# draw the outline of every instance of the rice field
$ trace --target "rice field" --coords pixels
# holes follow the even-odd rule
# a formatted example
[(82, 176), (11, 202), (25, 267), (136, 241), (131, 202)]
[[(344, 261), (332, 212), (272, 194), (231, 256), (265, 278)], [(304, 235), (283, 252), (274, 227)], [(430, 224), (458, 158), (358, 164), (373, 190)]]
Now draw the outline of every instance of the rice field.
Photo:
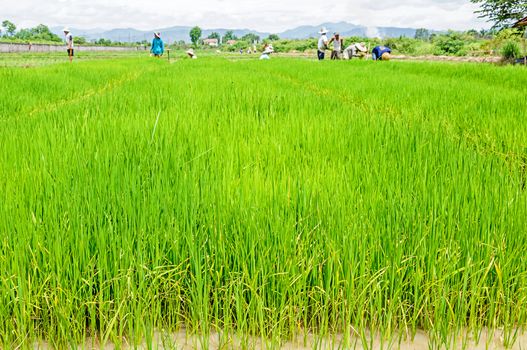
[(241, 348), (253, 348), (255, 338), (273, 350), (295, 337), (339, 337), (340, 348), (368, 347), (374, 334), (384, 339), (410, 339), (420, 331), (429, 334), (431, 348), (452, 348), (454, 339), (477, 339), (484, 329), (502, 329), (504, 347), (510, 347), (527, 324), (527, 70), (486, 65), (404, 62), (375, 63), (370, 61), (326, 62), (277, 58), (267, 61), (210, 58), (172, 62), (141, 58), (78, 62), (29, 68), (0, 68), (0, 349), (31, 348), (44, 340), (51, 348), (87, 348), (112, 343), (118, 348), (145, 343), (152, 348), (154, 334), (182, 331), (199, 336), (205, 349), (210, 334), (222, 333), (219, 348), (230, 349), (235, 336)]

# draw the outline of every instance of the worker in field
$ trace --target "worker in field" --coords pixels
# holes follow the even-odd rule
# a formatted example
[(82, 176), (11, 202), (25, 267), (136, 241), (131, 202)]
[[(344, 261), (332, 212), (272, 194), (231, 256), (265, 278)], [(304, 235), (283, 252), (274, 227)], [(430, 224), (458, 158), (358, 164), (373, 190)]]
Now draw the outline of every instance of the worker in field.
[(154, 33), (154, 38), (152, 42), (151, 50), (150, 51), (152, 56), (159, 58), (164, 54), (164, 43), (162, 39), (161, 38), (161, 33), (157, 32)]
[(385, 46), (376, 46), (372, 51), (372, 59), (375, 61), (380, 60), (385, 61), (389, 61), (391, 58), (391, 54), (392, 50), (389, 47)]
[(71, 63), (73, 59), (74, 55), (74, 41), (73, 36), (71, 32), (68, 28), (64, 28), (63, 30), (67, 47), (67, 51), (70, 62)]
[(187, 54), (189, 58), (193, 59), (197, 59), (198, 58), (193, 49), (190, 49), (186, 51)]
[(327, 50), (329, 42), (328, 41), (327, 35), (328, 31), (324, 26), (319, 32), (320, 36), (319, 41), (318, 39), (317, 52), (318, 60), (324, 60), (325, 58), (325, 50)]
[(274, 49), (272, 45), (266, 45), (262, 54), (259, 59), (262, 60), (268, 60), (270, 59), (270, 55), (274, 52)]
[(329, 46), (332, 42), (333, 44), (333, 49), (331, 53), (331, 60), (339, 60), (341, 57), (341, 53), (344, 45), (343, 43), (343, 39), (341, 38), (339, 33), (335, 32), (334, 35), (328, 44)]
[(362, 43), (354, 43), (345, 48), (343, 52), (343, 58), (346, 60), (350, 60), (354, 57), (362, 58), (366, 57), (368, 51), (366, 47), (365, 43), (361, 42)]

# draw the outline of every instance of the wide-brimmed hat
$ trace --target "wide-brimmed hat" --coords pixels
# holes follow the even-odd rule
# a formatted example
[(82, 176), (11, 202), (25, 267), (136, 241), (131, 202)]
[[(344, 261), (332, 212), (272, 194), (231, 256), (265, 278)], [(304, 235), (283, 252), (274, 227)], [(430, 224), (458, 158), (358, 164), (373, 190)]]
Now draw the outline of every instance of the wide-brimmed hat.
[(391, 54), (387, 52), (386, 52), (382, 54), (381, 59), (384, 61), (389, 61), (391, 58)]
[(319, 34), (327, 34), (328, 32), (327, 28), (323, 27), (322, 27), (319, 32)]
[(194, 50), (192, 49), (190, 49), (186, 51), (187, 54), (191, 56), (195, 56)]
[(161, 37), (161, 33), (159, 32), (154, 32), (154, 36), (157, 36), (155, 37), (160, 38)]
[(264, 54), (270, 54), (274, 52), (274, 49), (272, 45), (267, 46), (264, 50), (263, 53)]
[(69, 28), (65, 27), (63, 30), (63, 32), (68, 32), (69, 33), (70, 32)]
[(366, 52), (367, 50), (366, 46), (365, 48), (365, 43), (356, 43), (355, 46), (358, 50), (362, 52)]

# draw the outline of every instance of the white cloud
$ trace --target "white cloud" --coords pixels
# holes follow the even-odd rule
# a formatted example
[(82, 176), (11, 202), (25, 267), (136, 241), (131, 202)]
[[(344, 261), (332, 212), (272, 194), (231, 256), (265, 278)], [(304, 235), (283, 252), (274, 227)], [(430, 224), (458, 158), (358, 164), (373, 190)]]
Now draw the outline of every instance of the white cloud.
[(148, 3), (143, 0), (114, 0), (110, 3), (106, 0), (20, 0), (16, 1), (2, 0), (0, 17), (14, 21), (19, 27), (27, 27), (42, 23), (50, 25), (65, 25), (78, 28), (118, 28), (131, 27), (139, 29), (149, 29), (166, 27), (176, 25), (198, 25), (209, 28), (217, 27), (248, 28), (262, 31), (279, 32), (300, 25), (315, 25), (324, 22), (346, 21), (357, 24), (368, 26), (424, 27), (434, 29), (463, 29), (489, 27), (473, 13), (476, 7), (467, 0), (376, 0), (336, 0), (324, 2), (317, 0), (200, 0), (193, 1), (169, 0), (158, 0)]

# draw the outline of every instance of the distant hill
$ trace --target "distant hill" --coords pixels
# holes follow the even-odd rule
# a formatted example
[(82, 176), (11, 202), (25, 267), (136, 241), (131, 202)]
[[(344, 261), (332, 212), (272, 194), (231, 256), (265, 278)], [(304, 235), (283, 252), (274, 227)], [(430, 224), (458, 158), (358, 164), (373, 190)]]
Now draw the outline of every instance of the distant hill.
[[(289, 39), (306, 39), (312, 37), (317, 37), (320, 28), (325, 27), (329, 30), (329, 33), (338, 32), (343, 36), (378, 37), (382, 38), (406, 36), (407, 37), (414, 37), (416, 29), (412, 28), (382, 27), (369, 27), (357, 25), (345, 22), (338, 22), (334, 23), (324, 23), (314, 26), (310, 25), (302, 26), (285, 31), (281, 33), (277, 33), (280, 38)], [(189, 38), (190, 26), (174, 26), (172, 27), (155, 29), (143, 31), (132, 28), (124, 28), (108, 30), (93, 29), (87, 30), (71, 28), (72, 32), (75, 36), (82, 36), (89, 40), (93, 40), (101, 38), (124, 42), (134, 42), (152, 39), (154, 30), (162, 33), (162, 38), (169, 42), (182, 41), (189, 42)], [(207, 37), (211, 32), (216, 32), (223, 36), (227, 31), (232, 30), (236, 36), (240, 37), (250, 33), (256, 34), (262, 38), (268, 37), (270, 33), (256, 31), (248, 29), (236, 29), (218, 28), (216, 29), (203, 29), (202, 37)], [(53, 27), (51, 31), (62, 36), (62, 27)]]
[(317, 37), (319, 31), (322, 27), (326, 27), (329, 31), (329, 33), (338, 32), (343, 36), (376, 37), (384, 38), (391, 37), (398, 37), (402, 36), (411, 37), (415, 36), (416, 29), (412, 28), (380, 27), (368, 27), (356, 25), (345, 22), (339, 22), (337, 23), (324, 23), (317, 26), (303, 26), (292, 29), (279, 34), (280, 37), (288, 39), (303, 39), (313, 37)]

